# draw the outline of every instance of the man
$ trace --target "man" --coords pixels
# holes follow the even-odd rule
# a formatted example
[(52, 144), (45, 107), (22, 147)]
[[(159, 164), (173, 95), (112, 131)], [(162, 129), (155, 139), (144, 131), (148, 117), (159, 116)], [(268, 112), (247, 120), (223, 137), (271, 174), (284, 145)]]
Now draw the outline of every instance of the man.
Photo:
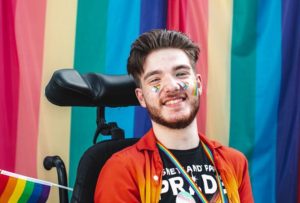
[(100, 173), (95, 193), (95, 202), (133, 203), (138, 202), (148, 203), (165, 202), (240, 202), (251, 203), (253, 200), (246, 159), (240, 152), (210, 140), (202, 135), (198, 134), (196, 116), (199, 106), (199, 98), (202, 92), (202, 88), (200, 75), (196, 74), (195, 67), (198, 59), (199, 49), (187, 36), (179, 32), (163, 30), (154, 30), (143, 34), (132, 44), (127, 66), (128, 73), (134, 77), (137, 86), (135, 93), (142, 107), (147, 108), (152, 121), (152, 129), (141, 138), (136, 144), (113, 155), (107, 162)]

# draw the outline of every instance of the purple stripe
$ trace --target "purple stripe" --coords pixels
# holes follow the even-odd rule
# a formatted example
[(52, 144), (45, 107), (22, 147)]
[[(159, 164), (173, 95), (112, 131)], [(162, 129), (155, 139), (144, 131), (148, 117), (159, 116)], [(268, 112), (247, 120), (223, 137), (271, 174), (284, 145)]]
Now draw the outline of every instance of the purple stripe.
[(47, 185), (42, 185), (42, 191), (40, 197), (38, 201), (38, 203), (45, 203), (47, 201), (50, 191), (50, 189), (51, 187)]
[(282, 3), (282, 75), (280, 97), (278, 113), (277, 160), (276, 189), (276, 202), (297, 202), (297, 197), (298, 175), (298, 170), (300, 155), (299, 147), (300, 145), (300, 139), (299, 135), (300, 129), (300, 82), (299, 78), (300, 74), (300, 16), (298, 12), (300, 11), (300, 0), (283, 0)]
[[(146, 0), (142, 0), (141, 3), (140, 27), (140, 33), (142, 33), (156, 28), (166, 28), (167, 1), (165, 0), (154, 0), (150, 1)], [(140, 107), (135, 107), (134, 130), (134, 137), (140, 137), (148, 131), (151, 126), (151, 123), (147, 112), (144, 108)]]

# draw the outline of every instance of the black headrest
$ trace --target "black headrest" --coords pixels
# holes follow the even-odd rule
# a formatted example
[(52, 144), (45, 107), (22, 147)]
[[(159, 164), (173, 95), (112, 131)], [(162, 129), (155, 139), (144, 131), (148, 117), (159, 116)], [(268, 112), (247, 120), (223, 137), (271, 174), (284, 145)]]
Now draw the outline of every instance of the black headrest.
[(103, 106), (114, 107), (131, 106), (140, 105), (135, 95), (134, 91), (136, 87), (135, 83), (132, 77), (125, 75), (108, 75), (92, 73), (84, 74), (79, 74), (76, 70), (72, 69), (62, 69), (54, 72), (53, 76), (47, 85), (45, 91), (46, 96), (48, 100), (52, 103), (56, 105), (63, 106), (96, 106), (98, 107)]

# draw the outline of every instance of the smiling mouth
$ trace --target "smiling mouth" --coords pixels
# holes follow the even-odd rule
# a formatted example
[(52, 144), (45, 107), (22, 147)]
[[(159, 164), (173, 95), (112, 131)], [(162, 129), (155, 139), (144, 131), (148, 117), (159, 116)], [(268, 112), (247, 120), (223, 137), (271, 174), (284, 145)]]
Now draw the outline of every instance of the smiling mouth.
[(166, 99), (163, 103), (163, 105), (167, 105), (168, 106), (178, 104), (186, 100), (186, 98), (184, 97), (175, 97), (177, 98), (172, 98)]

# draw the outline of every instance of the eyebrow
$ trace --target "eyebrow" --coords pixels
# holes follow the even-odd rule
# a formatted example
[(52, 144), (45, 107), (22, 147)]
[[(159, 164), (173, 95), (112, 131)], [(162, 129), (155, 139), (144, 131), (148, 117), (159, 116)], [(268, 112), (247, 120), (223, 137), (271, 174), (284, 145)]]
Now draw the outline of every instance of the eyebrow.
[(188, 69), (186, 70), (191, 69), (191, 67), (186, 65), (179, 65), (175, 67), (174, 70), (176, 71), (182, 69)]
[[(147, 73), (146, 73), (143, 79), (145, 80), (152, 76), (157, 74), (161, 74), (163, 72), (160, 70), (153, 70), (155, 71), (151, 71)], [(181, 64), (183, 65), (179, 65), (173, 68), (174, 70), (175, 71), (183, 69), (184, 69), (188, 70), (193, 68), (189, 67), (191, 66), (185, 65)]]

